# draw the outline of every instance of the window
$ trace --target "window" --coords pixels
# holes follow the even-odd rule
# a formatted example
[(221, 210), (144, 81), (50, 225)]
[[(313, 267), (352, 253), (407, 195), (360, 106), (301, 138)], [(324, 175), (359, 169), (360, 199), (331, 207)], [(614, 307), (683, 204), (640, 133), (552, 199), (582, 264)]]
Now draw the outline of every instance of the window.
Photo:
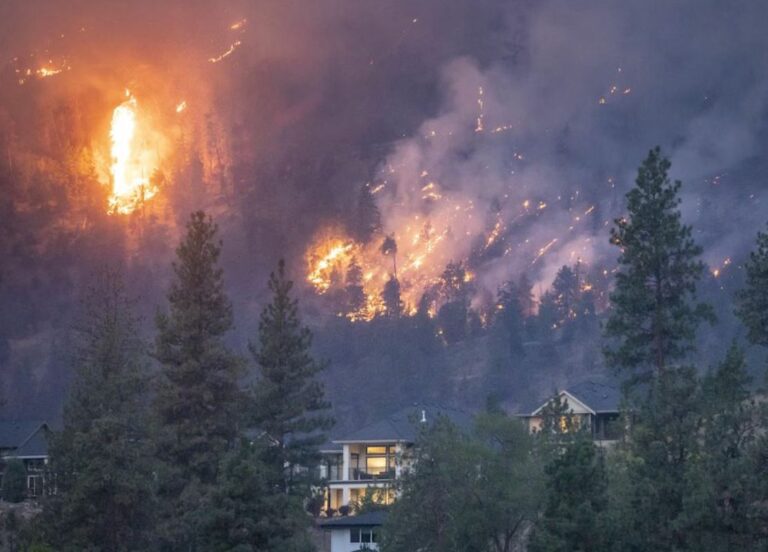
[(375, 478), (393, 478), (395, 467), (395, 446), (391, 445), (370, 446), (366, 447), (366, 473)]
[(361, 543), (366, 544), (378, 542), (378, 527), (362, 527), (360, 528), (352, 528), (350, 531), (350, 543)]

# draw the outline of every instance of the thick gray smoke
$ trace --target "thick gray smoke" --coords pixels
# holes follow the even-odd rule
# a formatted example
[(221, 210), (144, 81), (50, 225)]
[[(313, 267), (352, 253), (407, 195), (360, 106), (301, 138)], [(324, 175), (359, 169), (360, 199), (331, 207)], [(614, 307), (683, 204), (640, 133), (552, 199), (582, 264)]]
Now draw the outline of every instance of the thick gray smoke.
[[(610, 2), (467, 0), (188, 1), (8, 0), (0, 4), (0, 302), (0, 367), (13, 374), (5, 383), (44, 396), (61, 370), (60, 330), (69, 322), (83, 277), (101, 262), (123, 262), (130, 272), (148, 315), (161, 303), (174, 243), (189, 210), (205, 207), (222, 224), (227, 280), (235, 299), (240, 342), (252, 333), (268, 270), (284, 255), (300, 280), (305, 249), (317, 230), (330, 223), (347, 223), (362, 183), (385, 183), (376, 196), (386, 232), (399, 232), (414, 214), (444, 220), (443, 205), (472, 204), (471, 216), (451, 220), (443, 260), (472, 257), (478, 283), (491, 294), (504, 278), (526, 271), (542, 286), (548, 285), (558, 267), (581, 258), (589, 264), (611, 266), (615, 253), (607, 243), (607, 221), (622, 214), (622, 198), (647, 150), (658, 143), (672, 159), (674, 176), (684, 181), (684, 212), (713, 267), (742, 256), (768, 215), (763, 196), (768, 162), (765, 153), (768, 36), (763, 28), (768, 6), (758, 2), (735, 5), (713, 0)], [(143, 220), (121, 218), (105, 214), (106, 193), (88, 161), (95, 137), (106, 137), (109, 114), (129, 86), (160, 116), (178, 153), (165, 169), (162, 209)], [(33, 70), (49, 64), (64, 71), (50, 78), (36, 79)], [(187, 123), (175, 123), (173, 105), (188, 100)], [(424, 199), (424, 188), (433, 181), (441, 200)], [(492, 247), (482, 247), (498, 222), (500, 231)]]

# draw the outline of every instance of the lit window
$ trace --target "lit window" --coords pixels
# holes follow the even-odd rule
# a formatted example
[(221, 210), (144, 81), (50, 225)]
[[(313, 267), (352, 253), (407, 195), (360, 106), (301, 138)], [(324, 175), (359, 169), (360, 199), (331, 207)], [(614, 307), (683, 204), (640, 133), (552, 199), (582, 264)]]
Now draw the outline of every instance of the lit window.
[(361, 528), (352, 528), (350, 531), (350, 543), (361, 543), (365, 544), (376, 543), (378, 542), (378, 528), (370, 527), (365, 527)]

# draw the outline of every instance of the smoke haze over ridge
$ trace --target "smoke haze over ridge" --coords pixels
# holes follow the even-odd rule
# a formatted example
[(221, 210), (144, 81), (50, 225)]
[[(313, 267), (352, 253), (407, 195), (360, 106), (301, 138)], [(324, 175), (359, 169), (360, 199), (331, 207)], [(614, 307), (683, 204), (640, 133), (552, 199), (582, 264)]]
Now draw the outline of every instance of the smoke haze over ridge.
[[(173, 247), (189, 211), (205, 207), (222, 226), (226, 277), (235, 301), (240, 343), (252, 334), (267, 275), (280, 255), (286, 257), (296, 279), (303, 280), (305, 251), (317, 232), (331, 225), (347, 225), (361, 184), (384, 185), (375, 195), (386, 233), (397, 233), (417, 214), (446, 233), (434, 271), (449, 261), (470, 258), (479, 289), (491, 294), (508, 276), (527, 271), (540, 289), (550, 284), (558, 267), (581, 258), (588, 264), (611, 267), (616, 254), (607, 241), (607, 222), (622, 214), (623, 198), (646, 151), (658, 143), (671, 158), (673, 177), (683, 180), (683, 211), (711, 266), (742, 258), (766, 220), (766, 101), (768, 90), (768, 39), (763, 28), (768, 6), (757, 3), (724, 4), (715, 0), (670, 2), (438, 0), (380, 2), (339, 0), (321, 2), (99, 1), (10, 1), (0, 5), (0, 136), (1, 160), (0, 265), (1, 340), (7, 342), (0, 363), (38, 372), (37, 382), (60, 370), (55, 338), (45, 367), (38, 366), (40, 357), (23, 353), (38, 335), (52, 336), (68, 323), (86, 275), (102, 262), (124, 263), (132, 275), (147, 317), (163, 299)], [(161, 168), (166, 182), (152, 213), (143, 222), (106, 214), (104, 182), (89, 160), (107, 156), (109, 117), (129, 87), (152, 117), (163, 136), (151, 145), (169, 153)], [(24, 73), (49, 64), (63, 72), (40, 80)], [(503, 223), (497, 246), (481, 249), (498, 220)], [(433, 181), (441, 200), (425, 200), (423, 189)], [(306, 285), (307, 313), (321, 315)], [(456, 217), (440, 211), (470, 205)], [(182, 114), (174, 110), (183, 99), (189, 106)]]

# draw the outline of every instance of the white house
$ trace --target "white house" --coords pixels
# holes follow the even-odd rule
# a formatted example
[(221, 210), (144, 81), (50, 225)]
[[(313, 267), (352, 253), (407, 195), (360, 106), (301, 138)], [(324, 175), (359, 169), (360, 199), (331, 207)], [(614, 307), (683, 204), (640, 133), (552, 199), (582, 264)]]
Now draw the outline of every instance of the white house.
[[(469, 428), (472, 423), (472, 415), (456, 409), (432, 406), (412, 406), (401, 410), (379, 421), (375, 422), (322, 446), (323, 462), (320, 475), (327, 481), (328, 491), (325, 511), (327, 518), (319, 522), (319, 526), (331, 532), (331, 552), (349, 552), (358, 550), (377, 549), (377, 533), (386, 516), (386, 511), (378, 511), (355, 515), (355, 507), (367, 493), (373, 491), (377, 502), (390, 505), (396, 498), (394, 484), (411, 465), (413, 447), (421, 428), (444, 415), (460, 428)], [(339, 513), (342, 517), (332, 517)]]
[(331, 552), (356, 552), (360, 550), (378, 550), (379, 530), (387, 516), (385, 511), (379, 510), (356, 515), (333, 518), (323, 521), (323, 527), (331, 533), (330, 547)]

